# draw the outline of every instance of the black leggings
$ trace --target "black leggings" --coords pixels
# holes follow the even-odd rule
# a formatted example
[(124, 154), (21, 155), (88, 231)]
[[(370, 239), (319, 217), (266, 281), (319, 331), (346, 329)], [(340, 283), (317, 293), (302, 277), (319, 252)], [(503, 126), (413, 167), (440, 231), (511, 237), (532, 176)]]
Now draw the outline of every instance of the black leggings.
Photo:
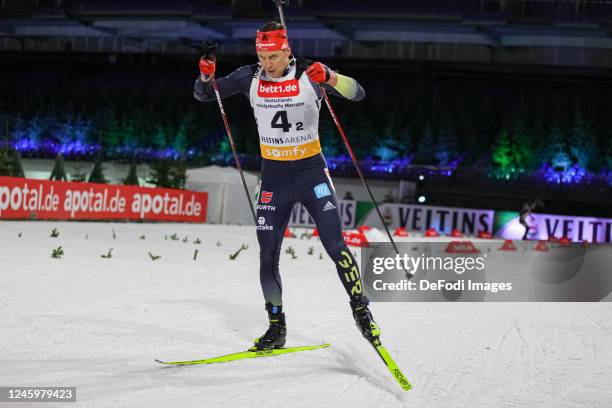
[(347, 247), (342, 236), (341, 222), (336, 194), (325, 164), (317, 163), (307, 168), (303, 166), (284, 166), (280, 164), (266, 164), (267, 160), (262, 167), (262, 181), (257, 206), (257, 235), (260, 248), (260, 279), (265, 302), (277, 306), (282, 306), (282, 286), (279, 271), (279, 259), (283, 237), (295, 203), (299, 202), (305, 207), (316, 224), (321, 241), (327, 253), (335, 263), (340, 278), (349, 296), (359, 296), (363, 291), (357, 263), (351, 252)]

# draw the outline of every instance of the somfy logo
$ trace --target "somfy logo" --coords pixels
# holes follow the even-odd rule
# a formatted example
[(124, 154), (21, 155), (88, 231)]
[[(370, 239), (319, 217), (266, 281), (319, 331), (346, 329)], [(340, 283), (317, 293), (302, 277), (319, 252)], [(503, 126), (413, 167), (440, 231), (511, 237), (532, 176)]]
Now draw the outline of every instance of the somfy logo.
[(265, 153), (270, 157), (280, 158), (289, 157), (300, 157), (305, 155), (307, 149), (297, 146), (296, 146), (291, 149), (266, 148)]

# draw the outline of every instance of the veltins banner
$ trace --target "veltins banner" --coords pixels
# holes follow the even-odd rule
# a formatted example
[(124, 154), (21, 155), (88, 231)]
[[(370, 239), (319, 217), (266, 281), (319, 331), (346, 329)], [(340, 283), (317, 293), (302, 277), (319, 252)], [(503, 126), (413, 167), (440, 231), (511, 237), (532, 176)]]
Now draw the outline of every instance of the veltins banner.
[[(527, 239), (534, 240), (548, 240), (551, 238), (559, 238), (566, 237), (575, 242), (581, 242), (585, 241), (589, 242), (608, 243), (612, 242), (612, 219), (574, 216), (566, 216), (534, 213), (527, 217), (526, 222), (528, 225), (529, 231), (527, 235)], [(519, 221), (519, 214), (506, 212), (498, 217), (499, 228), (496, 235), (505, 239), (522, 239), (525, 232), (525, 227)]]
[[(379, 206), (386, 224), (392, 229), (403, 227), (411, 231), (424, 231), (432, 227), (444, 234), (449, 234), (454, 228), (466, 234), (477, 235), (481, 230), (493, 233), (494, 217), (494, 211), (477, 209), (427, 206), (403, 204), (385, 203)], [(365, 218), (362, 224), (378, 228), (382, 228), (380, 220), (375, 210), (372, 210)]]

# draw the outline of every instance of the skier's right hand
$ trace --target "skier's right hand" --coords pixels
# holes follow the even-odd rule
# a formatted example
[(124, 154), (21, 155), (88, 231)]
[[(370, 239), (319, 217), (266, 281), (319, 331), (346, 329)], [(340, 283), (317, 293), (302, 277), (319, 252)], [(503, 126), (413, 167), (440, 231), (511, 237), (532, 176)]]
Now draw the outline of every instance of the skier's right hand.
[(207, 80), (210, 77), (214, 75), (216, 68), (216, 61), (213, 56), (213, 59), (202, 57), (199, 62), (199, 69), (203, 80)]

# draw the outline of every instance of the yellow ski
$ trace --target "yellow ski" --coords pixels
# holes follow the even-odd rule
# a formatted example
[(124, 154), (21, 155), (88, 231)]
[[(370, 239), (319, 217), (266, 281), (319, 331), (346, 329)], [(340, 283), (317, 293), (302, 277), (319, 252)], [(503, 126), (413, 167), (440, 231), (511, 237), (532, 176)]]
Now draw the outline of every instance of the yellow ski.
[(281, 348), (266, 350), (257, 350), (253, 348), (246, 351), (210, 358), (198, 360), (167, 362), (155, 359), (156, 362), (166, 365), (189, 365), (206, 364), (221, 363), (245, 359), (252, 358), (266, 357), (311, 350), (326, 348), (330, 346), (330, 343), (316, 345)]
[(412, 387), (409, 381), (405, 377), (399, 368), (386, 349), (381, 343), (379, 339), (376, 339), (370, 342), (381, 358), (387, 367), (390, 372), (394, 377), (403, 390), (407, 391), (411, 389)]

